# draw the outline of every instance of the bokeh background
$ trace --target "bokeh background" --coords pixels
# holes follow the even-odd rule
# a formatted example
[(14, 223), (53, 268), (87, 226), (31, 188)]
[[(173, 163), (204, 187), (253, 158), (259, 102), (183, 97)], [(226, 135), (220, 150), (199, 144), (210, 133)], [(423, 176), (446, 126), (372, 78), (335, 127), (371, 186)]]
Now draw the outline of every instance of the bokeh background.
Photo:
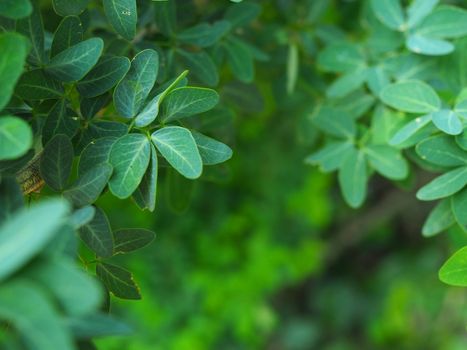
[[(320, 139), (307, 117), (321, 96), (328, 77), (316, 74), (314, 35), (328, 24), (335, 26), (326, 35), (349, 35), (359, 24), (357, 20), (363, 1), (314, 1), (280, 1), (259, 1), (263, 7), (262, 13), (245, 36), (268, 54), (270, 61), (257, 63), (255, 83), (247, 84), (232, 81), (228, 71), (221, 74), (226, 83), (221, 85), (222, 110), (197, 117), (194, 121), (234, 149), (234, 157), (224, 166), (208, 169), (200, 181), (192, 182), (181, 178), (167, 169), (160, 178), (157, 209), (153, 214), (142, 212), (130, 201), (117, 200), (108, 194), (97, 203), (106, 210), (114, 227), (148, 227), (158, 234), (154, 243), (137, 254), (119, 257), (132, 272), (141, 288), (143, 299), (137, 302), (112, 300), (112, 311), (129, 322), (136, 332), (131, 336), (97, 340), (99, 350), (155, 350), (252, 349), (290, 350), (309, 349), (464, 349), (466, 344), (467, 296), (465, 289), (445, 286), (438, 280), (437, 271), (452, 251), (467, 244), (465, 235), (452, 231), (445, 235), (428, 239), (421, 237), (421, 227), (432, 205), (417, 202), (409, 183), (396, 186), (379, 177), (374, 177), (369, 187), (369, 197), (363, 208), (353, 211), (343, 203), (334, 175), (323, 174), (303, 161)], [(287, 92), (287, 67), (290, 33), (298, 35), (304, 44), (300, 57), (299, 79), (293, 93)], [(214, 7), (223, 1), (212, 1)]]

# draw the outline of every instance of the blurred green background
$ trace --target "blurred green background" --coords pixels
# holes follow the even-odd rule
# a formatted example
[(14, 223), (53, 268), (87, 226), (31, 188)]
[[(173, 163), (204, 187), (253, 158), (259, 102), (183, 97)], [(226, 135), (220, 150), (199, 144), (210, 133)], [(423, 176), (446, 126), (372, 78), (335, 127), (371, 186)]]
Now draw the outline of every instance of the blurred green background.
[[(114, 350), (282, 349), (464, 349), (466, 344), (467, 294), (465, 289), (445, 286), (438, 280), (437, 270), (453, 249), (467, 244), (464, 234), (452, 231), (446, 236), (424, 240), (420, 233), (422, 224), (431, 206), (415, 201), (414, 193), (398, 189), (384, 179), (375, 177), (370, 184), (370, 196), (364, 207), (357, 211), (349, 209), (343, 202), (334, 176), (323, 174), (302, 162), (319, 137), (305, 118), (320, 96), (325, 77), (315, 75), (312, 44), (300, 65), (300, 79), (294, 94), (286, 93), (286, 64), (290, 32), (306, 36), (314, 31), (315, 27), (300, 27), (300, 1), (264, 1), (260, 24), (248, 39), (269, 52), (270, 62), (257, 64), (255, 84), (228, 83), (220, 91), (223, 104), (233, 112), (211, 127), (216, 136), (234, 149), (234, 158), (225, 166), (207, 171), (201, 180), (193, 183), (165, 171), (158, 187), (158, 204), (155, 214), (143, 213), (130, 201), (119, 201), (108, 194), (97, 203), (106, 210), (115, 228), (148, 227), (157, 233), (156, 241), (136, 255), (119, 257), (133, 273), (142, 290), (143, 300), (135, 302), (112, 300), (112, 311), (129, 322), (136, 331), (131, 337), (117, 337), (96, 341), (99, 349)], [(319, 20), (350, 31), (358, 24), (349, 20), (356, 11), (357, 2), (339, 2)], [(197, 120), (201, 123), (211, 119), (206, 115)]]

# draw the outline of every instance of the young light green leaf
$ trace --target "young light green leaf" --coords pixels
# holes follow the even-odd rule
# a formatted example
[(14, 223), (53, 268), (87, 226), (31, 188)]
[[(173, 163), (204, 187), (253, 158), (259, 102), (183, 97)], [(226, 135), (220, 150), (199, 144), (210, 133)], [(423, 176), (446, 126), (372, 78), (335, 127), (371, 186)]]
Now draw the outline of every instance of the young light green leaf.
[(402, 156), (399, 151), (389, 146), (383, 145), (367, 145), (363, 151), (367, 154), (368, 158), (370, 164), (377, 172), (386, 177), (393, 180), (400, 180), (406, 178), (408, 174), (409, 170), (407, 162)]
[(8, 103), (13, 93), (16, 84), (23, 70), (24, 64), (30, 47), (27, 41), (27, 39), (20, 35), (15, 33), (4, 33), (0, 35), (0, 92), (1, 90), (0, 99), (0, 110), (2, 110)]
[(404, 13), (401, 6), (400, 0), (371, 0), (371, 5), (374, 12), (377, 18), (385, 25), (389, 28), (395, 30), (400, 31), (404, 31), (406, 27)]
[(450, 167), (466, 165), (467, 163), (467, 153), (458, 146), (452, 137), (445, 135), (438, 135), (425, 139), (416, 146), (416, 151), (421, 158), (429, 162), (437, 165)]
[(55, 12), (61, 16), (79, 15), (80, 14), (85, 10), (90, 0), (53, 0), (53, 5)]
[(232, 157), (232, 152), (231, 148), (224, 144), (216, 140), (206, 136), (200, 133), (195, 131), (191, 131), (193, 137), (196, 143), (201, 157), (204, 165), (213, 165), (225, 162)]
[(63, 192), (64, 197), (71, 201), (76, 207), (82, 207), (94, 203), (100, 195), (107, 184), (109, 180), (113, 170), (111, 165), (107, 163), (102, 163), (96, 165), (80, 176), (70, 188)]
[(460, 286), (464, 287), (467, 286), (467, 246), (459, 250), (452, 255), (444, 264), (439, 271), (439, 277), (441, 281), (447, 284), (455, 286)]
[(431, 122), (431, 114), (429, 114), (424, 116), (415, 118), (404, 126), (394, 134), (394, 136), (390, 139), (389, 144), (392, 145), (397, 145), (401, 144), (407, 140), (418, 132), (424, 127)]
[(91, 38), (72, 46), (61, 52), (52, 58), (46, 68), (46, 72), (47, 72), (57, 79), (64, 82), (71, 82), (80, 80), (88, 73), (97, 62), (103, 50), (103, 41), (99, 38)]
[(104, 10), (107, 18), (114, 29), (120, 35), (127, 40), (132, 40), (136, 34), (137, 14), (136, 0), (103, 0)]
[(142, 180), (137, 189), (133, 194), (133, 198), (137, 204), (142, 210), (147, 209), (151, 212), (155, 211), (156, 199), (157, 188), (158, 166), (158, 160), (156, 150), (151, 142), (151, 156), (150, 163), (146, 172), (144, 175)]
[(31, 129), (27, 122), (17, 117), (11, 116), (0, 117), (0, 160), (6, 160), (18, 158), (26, 153), (32, 146), (33, 137)]
[(431, 86), (422, 81), (416, 80), (405, 80), (407, 81), (402, 81), (386, 86), (381, 92), (380, 97), (384, 103), (394, 108), (405, 112), (414, 113), (430, 113), (439, 110), (441, 106), (441, 102), (438, 96)]
[(121, 253), (123, 254), (131, 252), (140, 249), (149, 244), (154, 240), (155, 234), (151, 231), (144, 229), (121, 229), (114, 232), (115, 244), (114, 250), (115, 254)]
[(157, 52), (150, 49), (142, 51), (135, 56), (131, 63), (131, 67), (123, 79), (119, 83), (115, 89), (113, 97), (116, 110), (122, 117), (131, 118), (137, 115), (155, 83), (158, 72), (159, 64), (159, 57)]
[(467, 167), (465, 166), (450, 171), (436, 178), (426, 185), (419, 190), (416, 195), (418, 199), (426, 201), (438, 199), (442, 198), (447, 197), (457, 192), (463, 188), (467, 183)]
[(407, 10), (408, 18), (407, 23), (409, 28), (413, 28), (430, 13), (431, 13), (434, 7), (438, 4), (439, 0), (414, 0), (410, 5)]
[(140, 291), (139, 288), (134, 281), (132, 274), (128, 271), (118, 266), (113, 265), (105, 263), (98, 263), (96, 266), (96, 271), (97, 275), (102, 281), (108, 290), (116, 297), (124, 299), (141, 299)]
[(332, 141), (327, 144), (316, 152), (310, 155), (305, 159), (305, 163), (309, 164), (314, 165), (318, 164), (323, 172), (331, 172), (337, 170), (347, 156), (349, 151), (353, 149), (352, 143), (344, 141)]
[(423, 236), (430, 237), (442, 232), (447, 229), (455, 223), (455, 219), (452, 212), (451, 207), (451, 201), (448, 199), (444, 199), (437, 204), (430, 213), (423, 226), (422, 231)]
[(104, 56), (99, 61), (95, 67), (77, 84), (77, 88), (81, 95), (82, 96), (87, 98), (94, 97), (101, 95), (109, 90), (117, 84), (123, 78), (130, 68), (130, 63), (129, 59), (125, 57), (109, 56)]
[(455, 220), (463, 230), (467, 232), (467, 215), (466, 217), (467, 209), (467, 188), (463, 189), (451, 197), (451, 205), (452, 211), (454, 215)]
[(287, 64), (286, 68), (287, 78), (286, 90), (288, 94), (292, 94), (294, 92), (298, 78), (299, 70), (299, 49), (297, 43), (290, 43), (289, 45), (287, 59)]
[(92, 220), (80, 228), (79, 233), (80, 237), (87, 246), (100, 257), (109, 257), (113, 255), (114, 242), (112, 233), (108, 219), (104, 212), (100, 208), (96, 207), (96, 211)]
[(182, 87), (174, 90), (167, 95), (162, 105), (164, 109), (164, 115), (163, 120), (167, 122), (206, 112), (214, 107), (219, 102), (219, 96), (215, 90), (205, 88), (191, 87)]
[(311, 119), (314, 125), (324, 132), (330, 135), (335, 136), (339, 138), (343, 138), (350, 139), (354, 137), (356, 130), (355, 121), (351, 118), (342, 110), (332, 107), (323, 106), (319, 106), (312, 114)]
[(110, 153), (109, 162), (114, 167), (114, 172), (109, 182), (109, 188), (112, 193), (119, 198), (127, 198), (136, 190), (142, 179), (145, 173), (149, 163), (151, 149), (150, 148), (150, 142), (145, 135), (132, 133), (119, 138), (113, 145)]
[(409, 50), (417, 54), (422, 54), (426, 55), (435, 56), (445, 55), (451, 53), (455, 48), (453, 44), (445, 40), (435, 38), (427, 37), (417, 34), (412, 34), (407, 38), (406, 45)]
[(31, 4), (29, 0), (3, 0), (0, 4), (0, 16), (6, 17), (14, 20), (23, 18), (31, 15), (33, 9)]
[(43, 249), (53, 236), (57, 233), (57, 229), (62, 226), (69, 211), (69, 207), (66, 201), (58, 199), (50, 199), (41, 202), (30, 207), (21, 209), (9, 220), (0, 227), (0, 280), (3, 280), (19, 269)]
[(73, 161), (73, 147), (71, 141), (66, 135), (58, 134), (51, 139), (45, 146), (40, 161), (40, 172), (42, 177), (48, 186), (49, 185), (54, 191), (61, 191), (66, 187), (67, 181), (70, 175)]
[(463, 36), (467, 34), (467, 11), (458, 7), (444, 5), (438, 7), (431, 13), (427, 16), (417, 28), (417, 33), (426, 36), (438, 38), (455, 38)]
[(83, 27), (79, 17), (75, 16), (68, 16), (63, 18), (56, 30), (53, 39), (51, 47), (50, 56), (53, 57), (72, 46), (77, 44), (82, 41), (83, 37)]
[(17, 85), (15, 93), (21, 98), (27, 100), (35, 100), (56, 99), (62, 97), (64, 93), (64, 89), (61, 83), (50, 76), (41, 69), (37, 69), (24, 73), (21, 77)]
[(88, 144), (83, 151), (80, 156), (78, 167), (78, 175), (82, 176), (96, 165), (108, 163), (110, 155), (110, 152), (112, 147), (118, 139), (117, 137), (104, 137), (96, 140)]
[(367, 190), (367, 167), (365, 154), (364, 152), (353, 149), (347, 156), (339, 168), (338, 178), (340, 187), (345, 200), (351, 207), (356, 208), (362, 205), (366, 196)]
[(173, 167), (181, 174), (187, 178), (192, 179), (198, 178), (202, 172), (202, 160), (194, 139), (190, 131), (184, 128), (176, 126), (169, 126), (155, 131), (151, 136), (152, 139), (157, 148), (162, 155), (169, 163)]
[(0, 291), (0, 318), (9, 322), (22, 337), (24, 342), (28, 344), (29, 349), (39, 350), (60, 349), (67, 350), (74, 349), (73, 339), (63, 323), (59, 314), (57, 313), (55, 305), (51, 301), (49, 295), (35, 284), (24, 279), (17, 279), (10, 283), (2, 284)]
[(454, 111), (447, 109), (443, 109), (432, 113), (432, 120), (435, 126), (440, 130), (447, 134), (452, 135), (457, 135), (462, 133), (463, 129), (462, 121), (460, 119)]

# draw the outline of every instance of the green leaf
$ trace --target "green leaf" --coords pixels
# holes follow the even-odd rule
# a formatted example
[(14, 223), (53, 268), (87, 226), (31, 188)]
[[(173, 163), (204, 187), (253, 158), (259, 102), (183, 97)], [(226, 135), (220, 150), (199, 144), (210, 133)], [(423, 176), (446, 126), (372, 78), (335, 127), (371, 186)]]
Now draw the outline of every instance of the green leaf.
[(86, 8), (89, 2), (89, 0), (53, 0), (53, 7), (55, 11), (55, 12), (61, 16), (78, 15), (82, 13)]
[(447, 41), (441, 39), (431, 38), (423, 36), (417, 34), (413, 34), (408, 37), (406, 43), (407, 48), (411, 51), (418, 54), (422, 54), (434, 56), (445, 55), (453, 52), (455, 48), (453, 44)]
[(100, 208), (96, 207), (95, 214), (91, 221), (80, 228), (79, 233), (80, 237), (87, 246), (100, 257), (109, 257), (113, 255), (114, 243), (112, 232), (107, 216), (105, 214)]
[(454, 215), (455, 220), (463, 230), (467, 232), (467, 190), (465, 187), (464, 189), (457, 193), (451, 197), (451, 205), (452, 211)]
[(377, 172), (386, 177), (393, 180), (400, 180), (405, 178), (408, 176), (409, 170), (407, 162), (402, 156), (399, 151), (389, 146), (383, 145), (367, 145), (364, 150), (368, 158), (370, 164)]
[(82, 41), (83, 37), (83, 27), (79, 17), (75, 16), (70, 16), (63, 18), (56, 30), (53, 39), (50, 54), (51, 57), (53, 57), (72, 46), (77, 44)]
[(467, 99), (461, 99), (460, 101), (456, 101), (456, 104), (454, 108), (454, 112), (458, 114), (461, 117), (465, 119), (467, 119)]
[(414, 113), (430, 113), (439, 110), (441, 106), (441, 102), (438, 96), (431, 86), (421, 81), (415, 80), (405, 80), (407, 81), (402, 81), (386, 86), (381, 92), (380, 97), (384, 103), (394, 108), (405, 112)]
[(209, 54), (204, 51), (194, 52), (188, 52), (184, 50), (180, 49), (176, 51), (182, 58), (185, 65), (196, 78), (201, 82), (209, 86), (216, 86), (219, 82), (219, 78), (218, 69), (214, 62)]
[(462, 148), (465, 151), (467, 151), (467, 133), (465, 130), (462, 134), (458, 135), (456, 135), (455, 140), (458, 146)]
[(70, 47), (53, 57), (50, 61), (45, 70), (58, 80), (65, 82), (71, 82), (80, 80), (88, 73), (97, 62), (103, 50), (103, 41), (99, 38), (91, 38)]
[(417, 193), (417, 198), (420, 200), (432, 200), (447, 197), (457, 192), (463, 188), (467, 183), (467, 167), (464, 166), (451, 171), (444, 174), (436, 178), (426, 185), (421, 188)]
[(137, 11), (136, 0), (103, 0), (104, 10), (106, 16), (114, 30), (124, 38), (128, 40), (132, 40), (136, 34), (137, 15)]
[(400, 31), (404, 31), (406, 27), (405, 21), (405, 17), (399, 0), (371, 0), (371, 5), (374, 12), (377, 18), (385, 25), (389, 28), (395, 30)]
[(4, 33), (0, 35), (0, 92), (0, 111), (4, 108), (10, 100), (17, 82), (23, 70), (24, 65), (29, 49), (29, 45), (26, 39), (22, 36), (15, 33)]
[(119, 83), (115, 89), (113, 97), (116, 110), (122, 117), (131, 118), (137, 115), (155, 83), (158, 72), (159, 64), (159, 57), (157, 52), (153, 50), (148, 49), (142, 51), (135, 56), (131, 63), (131, 66), (128, 72), (123, 79)]
[(431, 122), (431, 114), (429, 114), (424, 116), (415, 118), (395, 133), (393, 137), (390, 139), (389, 144), (392, 145), (398, 145), (406, 141), (413, 136), (418, 132), (424, 127)]
[(367, 169), (365, 153), (361, 151), (354, 150), (349, 152), (346, 158), (341, 165), (339, 169), (338, 178), (340, 187), (345, 200), (351, 207), (356, 208), (361, 206), (365, 199), (367, 191)]
[(24, 206), (23, 195), (19, 186), (15, 178), (13, 177), (3, 177), (0, 182), (0, 198), (3, 198), (0, 202), (0, 225), (12, 217), (15, 212)]
[(41, 251), (54, 235), (58, 233), (57, 229), (62, 226), (69, 211), (69, 207), (66, 201), (58, 199), (51, 199), (42, 201), (28, 208), (24, 208), (20, 210), (9, 220), (0, 227), (0, 268), (0, 280), (4, 280), (28, 262), (32, 258)]
[(439, 271), (439, 277), (441, 281), (447, 284), (455, 286), (460, 286), (464, 287), (467, 286), (467, 246), (459, 250), (452, 255), (444, 264)]
[(176, 126), (170, 126), (158, 130), (153, 133), (151, 137), (158, 150), (169, 163), (174, 168), (181, 174), (187, 178), (192, 179), (198, 178), (202, 172), (202, 160), (194, 139), (190, 131), (184, 128)]
[(0, 4), (0, 16), (6, 17), (12, 19), (18, 19), (30, 16), (33, 9), (31, 3), (27, 0), (3, 0)]
[(257, 17), (261, 12), (261, 6), (258, 4), (250, 2), (246, 2), (239, 4), (233, 5), (228, 8), (225, 14), (225, 19), (229, 21), (234, 28), (236, 27), (243, 26), (249, 23)]
[(439, 6), (423, 20), (421, 24), (417, 28), (417, 33), (426, 36), (440, 38), (456, 38), (461, 37), (467, 34), (467, 11), (458, 7), (450, 6)]
[(107, 105), (110, 100), (110, 96), (108, 94), (104, 94), (93, 98), (82, 98), (80, 101), (80, 111), (82, 116), (86, 119), (91, 119), (102, 109)]
[(70, 223), (71, 225), (75, 230), (89, 223), (93, 218), (96, 212), (95, 207), (91, 206), (86, 206), (78, 209), (73, 212), (70, 218)]
[(44, 148), (40, 162), (40, 172), (43, 179), (53, 190), (58, 191), (63, 190), (66, 186), (67, 181), (70, 175), (73, 161), (73, 147), (71, 141), (66, 135), (58, 134), (49, 141)]
[(21, 77), (16, 88), (16, 94), (21, 98), (28, 100), (37, 100), (54, 99), (62, 97), (64, 93), (64, 89), (61, 83), (50, 76), (41, 69), (37, 69), (24, 73)]
[(219, 100), (219, 96), (215, 90), (205, 88), (191, 87), (182, 87), (174, 90), (167, 95), (163, 103), (164, 113), (163, 120), (167, 122), (183, 118), (208, 111), (216, 106)]
[(157, 187), (158, 167), (158, 163), (157, 154), (153, 144), (151, 144), (151, 157), (149, 166), (144, 175), (142, 180), (137, 189), (133, 194), (133, 197), (138, 206), (142, 209), (148, 209), (151, 213), (155, 210)]
[(457, 114), (451, 110), (443, 109), (432, 113), (432, 120), (435, 126), (440, 130), (447, 134), (452, 135), (456, 135), (461, 134), (463, 130), (463, 126), (461, 121)]
[(298, 44), (294, 43), (289, 43), (286, 68), (287, 78), (286, 90), (288, 94), (292, 94), (295, 90), (298, 78), (300, 66), (300, 61)]
[(115, 254), (122, 253), (122, 254), (131, 252), (139, 249), (151, 243), (155, 239), (155, 234), (151, 231), (144, 229), (122, 229), (118, 230), (114, 233), (115, 245), (114, 250)]
[(94, 203), (100, 195), (109, 180), (113, 170), (110, 164), (102, 163), (104, 164), (98, 164), (86, 171), (83, 175), (78, 178), (72, 186), (63, 193), (64, 197), (71, 201), (75, 206), (80, 207)]
[(414, 0), (410, 5), (407, 10), (408, 18), (407, 23), (409, 28), (413, 28), (430, 13), (431, 13), (434, 7), (438, 4), (439, 0)]
[(366, 78), (368, 86), (371, 91), (375, 96), (379, 96), (380, 93), (383, 88), (390, 84), (390, 80), (388, 75), (383, 68), (378, 66), (367, 68), (366, 73)]
[(222, 163), (228, 160), (232, 157), (232, 152), (231, 148), (224, 144), (216, 140), (206, 136), (200, 133), (195, 131), (191, 131), (193, 137), (196, 143), (201, 157), (204, 165), (213, 165)]
[(305, 159), (305, 163), (313, 165), (319, 165), (321, 171), (326, 172), (331, 172), (337, 170), (340, 166), (348, 154), (353, 148), (352, 143), (344, 141), (331, 141), (323, 147), (314, 153), (310, 155)]
[(422, 231), (423, 236), (430, 237), (442, 232), (447, 229), (455, 223), (455, 219), (452, 212), (451, 207), (451, 203), (449, 199), (444, 199), (437, 204), (430, 213), (423, 226)]
[(0, 286), (0, 318), (11, 322), (17, 332), (21, 334), (25, 341), (28, 345), (28, 349), (41, 350), (59, 349), (66, 350), (70, 350), (75, 349), (71, 335), (63, 323), (53, 303), (47, 295), (33, 283), (25, 280), (16, 280), (10, 283)]
[(416, 151), (421, 158), (431, 163), (442, 166), (454, 167), (467, 164), (467, 155), (456, 143), (452, 137), (445, 135), (438, 135), (425, 139), (416, 146)]
[(16, 23), (16, 31), (21, 34), (29, 38), (32, 46), (28, 60), (32, 64), (37, 66), (45, 64), (47, 60), (45, 53), (45, 48), (44, 43), (45, 39), (42, 18), (37, 1), (32, 2), (33, 6), (33, 10), (32, 14), (28, 17), (20, 19)]
[(148, 166), (150, 157), (150, 143), (145, 135), (132, 133), (119, 138), (113, 145), (110, 153), (109, 162), (114, 167), (114, 172), (109, 182), (109, 188), (112, 193), (119, 198), (127, 198), (136, 190), (144, 175)]
[(104, 56), (99, 61), (95, 67), (77, 84), (77, 88), (81, 95), (88, 98), (101, 95), (109, 90), (121, 81), (130, 68), (130, 63), (129, 59), (125, 57), (109, 56)]
[(228, 36), (228, 40), (223, 41), (224, 48), (227, 54), (227, 60), (230, 67), (235, 78), (243, 82), (248, 83), (252, 82), (254, 77), (254, 62), (252, 54), (248, 46), (242, 41), (232, 36)]
[(317, 59), (318, 66), (322, 68), (323, 70), (331, 72), (350, 72), (365, 66), (365, 58), (359, 47), (353, 44), (346, 42), (338, 42), (327, 46), (322, 50), (320, 52)]
[(26, 122), (19, 118), (12, 116), (4, 116), (0, 118), (0, 160), (6, 160), (18, 158), (23, 155), (31, 148), (33, 139), (32, 131), (27, 122)]
[(157, 117), (159, 113), (159, 109), (162, 102), (167, 95), (169, 93), (178, 86), (178, 85), (185, 77), (188, 73), (188, 71), (184, 71), (171, 83), (151, 100), (149, 101), (140, 113), (136, 116), (135, 121), (135, 125), (139, 127), (143, 127), (148, 125), (154, 121)]
[(105, 263), (98, 263), (96, 267), (96, 271), (97, 275), (102, 281), (109, 291), (116, 297), (124, 299), (141, 299), (140, 291), (138, 287), (134, 282), (132, 274), (128, 271), (120, 267), (113, 265)]
[(221, 39), (224, 35), (230, 31), (231, 25), (228, 21), (220, 20), (211, 25), (211, 24), (204, 22), (196, 25), (192, 27), (188, 28), (177, 34), (177, 39), (182, 42), (185, 43), (203, 48), (209, 47), (213, 45)]
[(43, 288), (48, 289), (55, 297), (68, 315), (78, 316), (88, 314), (99, 308), (103, 298), (101, 287), (98, 283), (82, 270), (79, 270), (73, 260), (61, 257), (53, 259), (41, 260), (37, 262), (26, 271), (26, 276), (36, 282), (41, 284)]
[(343, 97), (362, 86), (366, 79), (365, 70), (362, 69), (351, 72), (345, 74), (340, 77), (331, 84), (326, 91), (326, 95), (331, 98), (338, 98)]
[(330, 135), (335, 136), (339, 138), (346, 138), (350, 139), (353, 138), (356, 132), (356, 128), (354, 120), (348, 116), (345, 112), (336, 108), (324, 106), (319, 106), (313, 113), (311, 120), (315, 126), (319, 128), (322, 131)]
[(78, 118), (74, 113), (74, 112), (66, 107), (66, 101), (63, 99), (58, 101), (50, 111), (44, 123), (42, 135), (42, 143), (44, 144), (48, 142), (52, 137), (58, 134), (64, 134), (71, 138), (74, 136), (79, 127), (79, 122)]
[(118, 138), (116, 137), (104, 137), (96, 140), (87, 145), (83, 151), (80, 156), (78, 167), (78, 175), (83, 176), (87, 172), (97, 165), (104, 164), (109, 162), (111, 148), (114, 145)]
[(132, 333), (132, 330), (125, 324), (116, 320), (108, 314), (100, 313), (95, 313), (82, 317), (69, 319), (67, 324), (72, 331), (74, 336), (79, 339), (89, 339), (94, 337), (98, 337), (114, 335), (128, 335)]

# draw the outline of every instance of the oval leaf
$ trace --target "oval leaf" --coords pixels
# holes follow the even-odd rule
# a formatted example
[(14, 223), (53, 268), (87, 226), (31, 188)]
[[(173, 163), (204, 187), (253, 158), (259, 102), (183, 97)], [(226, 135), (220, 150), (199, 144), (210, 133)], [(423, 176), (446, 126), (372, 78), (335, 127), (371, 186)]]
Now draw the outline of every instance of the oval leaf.
[(114, 233), (115, 243), (114, 250), (115, 254), (122, 253), (128, 253), (141, 248), (151, 243), (155, 239), (155, 234), (151, 231), (143, 229), (122, 229), (118, 230)]
[(6, 160), (18, 158), (26, 153), (32, 147), (32, 132), (28, 123), (19, 118), (12, 116), (4, 116), (0, 118), (0, 160)]
[(103, 0), (104, 11), (110, 23), (116, 32), (124, 38), (128, 40), (132, 40), (136, 33), (137, 15), (136, 0)]
[(438, 177), (426, 185), (419, 190), (416, 195), (418, 199), (423, 200), (432, 200), (446, 197), (451, 195), (457, 192), (464, 187), (467, 183), (467, 167), (461, 167), (446, 173)]
[(79, 229), (79, 234), (84, 243), (98, 256), (103, 257), (109, 257), (113, 255), (114, 243), (111, 228), (107, 217), (103, 211), (99, 208), (97, 206), (93, 219)]

